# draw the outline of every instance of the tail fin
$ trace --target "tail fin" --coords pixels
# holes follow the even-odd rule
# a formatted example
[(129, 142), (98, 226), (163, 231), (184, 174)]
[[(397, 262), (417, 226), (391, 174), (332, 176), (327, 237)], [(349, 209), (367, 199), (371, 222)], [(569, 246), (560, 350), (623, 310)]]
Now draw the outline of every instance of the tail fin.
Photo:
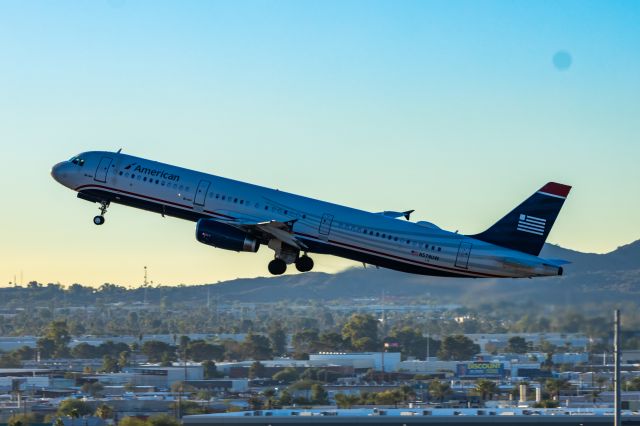
[(537, 256), (540, 252), (548, 235), (572, 186), (569, 186), (553, 182), (549, 182), (539, 190), (487, 230), (481, 233), (470, 237), (493, 244)]

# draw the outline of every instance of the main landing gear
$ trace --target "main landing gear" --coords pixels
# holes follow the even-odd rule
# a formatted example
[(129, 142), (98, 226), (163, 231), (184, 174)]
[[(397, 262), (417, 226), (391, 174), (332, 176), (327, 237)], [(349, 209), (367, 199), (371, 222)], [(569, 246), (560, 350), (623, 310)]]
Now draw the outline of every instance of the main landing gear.
[(273, 275), (279, 275), (283, 274), (286, 270), (287, 269), (287, 265), (284, 260), (277, 258), (276, 258), (269, 262), (268, 267), (269, 272)]
[(307, 272), (312, 270), (313, 269), (314, 263), (311, 257), (310, 257), (306, 254), (302, 255), (304, 256), (298, 257), (295, 262), (296, 269), (300, 272)]
[(296, 269), (300, 272), (307, 272), (313, 269), (314, 263), (312, 259), (305, 253), (301, 257), (299, 248), (297, 248), (286, 244), (281, 241), (274, 238), (269, 241), (269, 247), (275, 251), (275, 257), (268, 265), (269, 272), (274, 275), (280, 275), (286, 272), (287, 265), (291, 264), (295, 264)]
[[(286, 272), (287, 267), (287, 263), (282, 259), (277, 257), (268, 263), (268, 268), (269, 272), (273, 275), (281, 275)], [(312, 258), (305, 254), (297, 258), (294, 262), (296, 269), (300, 272), (307, 272), (312, 270), (314, 265)]]
[(93, 219), (93, 223), (96, 225), (100, 225), (104, 224), (105, 220), (104, 216), (110, 203), (107, 201), (101, 201), (100, 204), (100, 215), (95, 216)]

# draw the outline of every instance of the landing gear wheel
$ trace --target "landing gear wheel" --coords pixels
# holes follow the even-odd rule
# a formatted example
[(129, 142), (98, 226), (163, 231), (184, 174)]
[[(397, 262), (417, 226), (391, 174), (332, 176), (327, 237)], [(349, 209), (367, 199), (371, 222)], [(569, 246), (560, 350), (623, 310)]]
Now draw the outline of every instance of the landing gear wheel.
[(100, 225), (104, 224), (105, 220), (104, 216), (110, 203), (108, 202), (110, 201), (102, 201), (101, 200), (99, 209), (100, 211), (100, 215), (95, 216), (93, 219), (94, 224), (96, 225)]
[(302, 255), (304, 256), (299, 257), (295, 262), (296, 269), (300, 272), (307, 272), (312, 270), (314, 265), (313, 259), (306, 255)]
[(268, 263), (268, 268), (269, 272), (273, 275), (280, 275), (284, 273), (286, 271), (287, 267), (286, 263), (282, 260), (277, 258)]

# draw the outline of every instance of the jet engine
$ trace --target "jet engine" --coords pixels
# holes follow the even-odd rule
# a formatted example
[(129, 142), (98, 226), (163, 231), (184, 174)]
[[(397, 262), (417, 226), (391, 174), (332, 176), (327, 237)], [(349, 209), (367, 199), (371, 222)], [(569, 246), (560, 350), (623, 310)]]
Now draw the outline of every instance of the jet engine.
[(246, 232), (232, 226), (210, 219), (201, 219), (197, 221), (196, 230), (196, 239), (201, 243), (227, 250), (238, 251), (257, 252), (260, 245), (258, 241), (252, 236)]

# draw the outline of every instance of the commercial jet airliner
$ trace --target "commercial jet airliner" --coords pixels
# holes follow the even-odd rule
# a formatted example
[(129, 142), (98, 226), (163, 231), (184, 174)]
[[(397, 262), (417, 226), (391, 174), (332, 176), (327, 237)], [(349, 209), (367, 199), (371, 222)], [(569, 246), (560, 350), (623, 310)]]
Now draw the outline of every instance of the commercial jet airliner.
[(402, 212), (388, 211), (373, 213), (157, 162), (116, 152), (91, 151), (54, 165), (50, 172), (55, 180), (78, 193), (76, 197), (99, 204), (100, 214), (92, 219), (97, 226), (105, 222), (104, 215), (112, 202), (196, 222), (195, 236), (199, 242), (225, 250), (255, 252), (263, 245), (274, 251), (274, 258), (267, 266), (271, 274), (280, 275), (293, 263), (299, 272), (311, 271), (314, 263), (309, 253), (329, 254), (381, 267), (417, 274), (456, 277), (514, 278), (563, 275), (562, 261), (537, 257), (570, 190), (570, 186), (549, 182), (487, 230), (475, 235), (465, 235), (444, 230), (429, 222), (410, 222), (411, 210)]

